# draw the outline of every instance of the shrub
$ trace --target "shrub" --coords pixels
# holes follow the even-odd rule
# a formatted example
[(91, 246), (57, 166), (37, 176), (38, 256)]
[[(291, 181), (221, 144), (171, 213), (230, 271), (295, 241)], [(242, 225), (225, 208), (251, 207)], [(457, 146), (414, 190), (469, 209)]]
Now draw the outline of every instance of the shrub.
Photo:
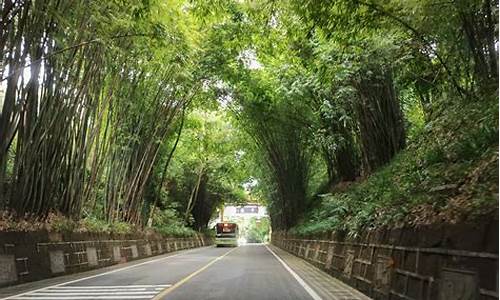
[(180, 237), (187, 237), (195, 235), (196, 231), (192, 229), (185, 226), (181, 218), (178, 214), (176, 210), (171, 208), (169, 208), (159, 211), (157, 211), (153, 217), (153, 228), (160, 233), (167, 236)]

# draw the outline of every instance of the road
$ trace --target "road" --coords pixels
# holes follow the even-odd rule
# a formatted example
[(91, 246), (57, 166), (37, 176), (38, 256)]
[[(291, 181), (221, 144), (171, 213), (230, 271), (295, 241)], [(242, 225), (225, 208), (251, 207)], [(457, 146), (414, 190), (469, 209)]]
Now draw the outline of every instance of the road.
[(54, 285), (45, 286), (34, 290), (9, 297), (3, 299), (32, 300), (81, 300), (90, 299), (94, 300), (107, 299), (184, 299), (188, 300), (203, 299), (325, 299), (325, 296), (321, 296), (291, 268), (271, 249), (265, 245), (247, 245), (234, 248), (222, 248), (208, 247), (184, 251), (168, 256), (163, 256), (137, 264)]

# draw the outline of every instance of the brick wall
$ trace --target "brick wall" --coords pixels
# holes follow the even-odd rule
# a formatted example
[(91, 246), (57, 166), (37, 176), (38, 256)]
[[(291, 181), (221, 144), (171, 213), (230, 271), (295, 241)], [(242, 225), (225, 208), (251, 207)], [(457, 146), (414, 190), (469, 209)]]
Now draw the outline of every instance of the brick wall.
[(118, 235), (114, 236), (103, 234), (67, 234), (51, 233), (44, 231), (37, 232), (0, 232), (0, 286), (5, 286), (67, 274), (89, 270), (179, 250), (206, 246), (212, 244), (212, 240), (202, 235), (189, 238), (167, 238), (157, 235), (142, 236), (138, 235)]
[(359, 238), (350, 238), (338, 233), (327, 234), (310, 238), (298, 237), (281, 232), (273, 233), (272, 240), (273, 244), (295, 255), (305, 259), (324, 270), (375, 299), (428, 300), (471, 299), (498, 299), (498, 220), (480, 225), (462, 225), (432, 226), (415, 229), (400, 229), (371, 231)]

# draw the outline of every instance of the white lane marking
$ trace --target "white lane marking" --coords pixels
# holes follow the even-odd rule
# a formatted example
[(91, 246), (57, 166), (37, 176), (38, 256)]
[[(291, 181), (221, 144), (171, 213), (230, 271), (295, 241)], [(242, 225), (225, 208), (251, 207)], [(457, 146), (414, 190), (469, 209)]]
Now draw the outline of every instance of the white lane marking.
[(54, 287), (52, 288), (63, 289), (98, 289), (103, 288), (101, 289), (118, 288), (123, 289), (123, 288), (127, 289), (128, 288), (149, 288), (164, 287), (168, 287), (172, 285), (170, 284), (164, 284), (160, 285), (133, 285), (113, 286), (107, 286), (103, 285), (97, 286), (75, 286), (77, 285), (69, 286), (62, 286)]
[[(19, 300), (26, 299), (30, 299), (34, 300), (41, 299), (47, 299), (47, 298), (56, 300), (61, 299), (63, 300), (68, 299), (80, 300), (87, 299), (95, 300), (102, 299), (150, 299), (163, 290), (172, 285), (131, 285), (129, 286), (85, 286), (81, 288), (78, 286), (67, 286), (47, 288), (40, 291), (36, 291), (14, 298)], [(107, 288), (109, 287), (115, 287), (113, 288)]]
[(130, 290), (123, 290), (113, 289), (111, 290), (99, 290), (95, 291), (83, 290), (45, 290), (27, 294), (28, 295), (39, 295), (43, 293), (59, 294), (72, 293), (86, 293), (90, 294), (97, 293), (120, 293), (125, 292), (133, 294), (136, 293), (144, 292), (161, 291), (156, 289), (146, 290), (147, 289), (138, 290), (134, 289)]
[(75, 300), (92, 299), (90, 300), (103, 299), (118, 299), (122, 300), (131, 299), (151, 299), (151, 296), (124, 296), (120, 295), (122, 296), (103, 296), (95, 297), (97, 296), (85, 297), (70, 297), (72, 296), (58, 297), (54, 298), (53, 296), (45, 297), (35, 297), (37, 298), (22, 296), (23, 297), (19, 297), (14, 299), (25, 300)]
[[(118, 292), (122, 291), (133, 292), (148, 291), (146, 290), (153, 291), (160, 291), (168, 287), (170, 287), (170, 285), (165, 287), (151, 288), (147, 289), (145, 288), (135, 288), (131, 289), (127, 288), (117, 289), (118, 288), (110, 289), (98, 289), (90, 290), (90, 292)], [(51, 289), (47, 289), (40, 291), (31, 293), (27, 293), (30, 294), (44, 292), (64, 293), (67, 292), (89, 292), (89, 289), (81, 289), (77, 288), (73, 289), (69, 289), (49, 288)]]
[(63, 293), (59, 292), (39, 292), (35, 294), (25, 295), (28, 296), (36, 296), (34, 297), (41, 296), (99, 296), (99, 295), (103, 296), (110, 295), (108, 296), (117, 295), (154, 295), (158, 293), (157, 291), (144, 291), (140, 292), (67, 292)]
[(185, 251), (180, 253), (148, 261), (133, 265), (98, 274), (69, 281), (41, 288), (29, 291), (11, 296), (3, 298), (0, 300), (15, 299), (23, 299), (18, 297), (27, 295), (37, 291), (41, 291), (50, 288), (54, 287), (58, 287), (69, 284), (93, 278), (126, 270), (150, 263), (156, 262), (189, 253), (202, 249), (206, 248), (208, 247), (202, 247), (194, 249)]
[(98, 289), (94, 290), (78, 289), (66, 289), (62, 290), (54, 289), (49, 289), (36, 292), (27, 294), (28, 295), (43, 293), (76, 293), (80, 292), (81, 293), (85, 292), (92, 293), (94, 292), (98, 293), (111, 292), (141, 292), (150, 291), (161, 290), (159, 289), (148, 289), (150, 290), (143, 288), (145, 289)]
[(281, 263), (284, 267), (296, 280), (307, 292), (314, 300), (322, 300), (322, 299), (307, 283), (290, 268), (280, 257), (276, 254), (266, 245), (264, 245), (267, 250)]

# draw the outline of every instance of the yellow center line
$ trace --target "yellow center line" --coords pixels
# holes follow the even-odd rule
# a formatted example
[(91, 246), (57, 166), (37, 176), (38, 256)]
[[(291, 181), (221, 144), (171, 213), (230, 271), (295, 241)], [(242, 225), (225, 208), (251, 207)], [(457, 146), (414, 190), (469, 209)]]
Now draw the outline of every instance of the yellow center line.
[(182, 279), (170, 287), (164, 290), (160, 293), (155, 296), (152, 300), (160, 300), (171, 292), (185, 283), (191, 279), (205, 270), (210, 266), (219, 260), (220, 260), (238, 248), (237, 247), (233, 249), (232, 249), (224, 254), (212, 260), (201, 268), (195, 271)]

